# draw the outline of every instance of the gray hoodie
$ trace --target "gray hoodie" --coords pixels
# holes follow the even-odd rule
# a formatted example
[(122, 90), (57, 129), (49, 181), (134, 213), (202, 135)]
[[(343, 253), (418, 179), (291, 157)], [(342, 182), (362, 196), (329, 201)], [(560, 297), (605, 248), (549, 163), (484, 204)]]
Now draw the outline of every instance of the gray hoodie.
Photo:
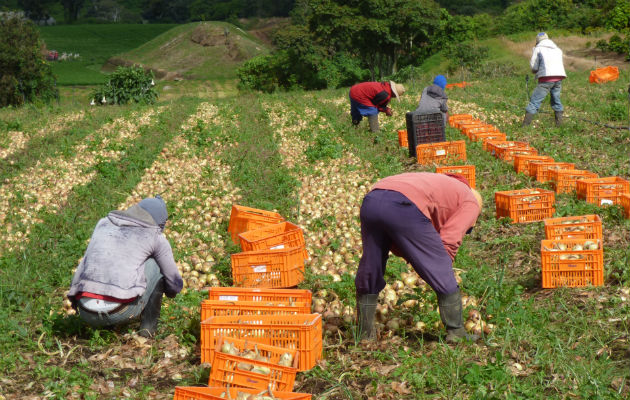
[(445, 92), (440, 86), (435, 84), (425, 87), (422, 93), (418, 107), (415, 111), (415, 113), (422, 114), (432, 114), (441, 112), (442, 114), (444, 123), (446, 123), (446, 114), (448, 111), (447, 102), (448, 98)]
[(146, 288), (146, 281), (144, 271), (144, 262), (149, 258), (154, 258), (164, 277), (166, 296), (173, 297), (182, 290), (183, 282), (175, 263), (170, 244), (149, 213), (139, 206), (135, 205), (124, 211), (113, 211), (97, 223), (85, 254), (76, 271), (68, 295), (71, 298), (79, 292), (88, 292), (123, 299), (130, 299), (143, 294)]

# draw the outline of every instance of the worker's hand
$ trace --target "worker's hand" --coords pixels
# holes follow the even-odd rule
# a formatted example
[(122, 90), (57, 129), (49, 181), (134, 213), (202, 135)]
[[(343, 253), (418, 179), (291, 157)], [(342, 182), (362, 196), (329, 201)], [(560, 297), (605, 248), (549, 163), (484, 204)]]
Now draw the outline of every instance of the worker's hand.
[(391, 108), (389, 107), (387, 107), (385, 111), (385, 114), (389, 117), (391, 117), (393, 114), (393, 112)]

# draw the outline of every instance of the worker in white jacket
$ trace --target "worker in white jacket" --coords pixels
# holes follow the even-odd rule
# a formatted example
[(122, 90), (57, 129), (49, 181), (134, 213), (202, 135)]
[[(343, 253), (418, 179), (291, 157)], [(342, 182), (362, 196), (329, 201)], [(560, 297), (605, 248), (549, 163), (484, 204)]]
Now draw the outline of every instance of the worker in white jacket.
[(566, 73), (563, 64), (563, 54), (561, 49), (551, 40), (545, 32), (540, 32), (536, 38), (536, 42), (530, 62), (530, 66), (532, 71), (538, 80), (538, 84), (531, 95), (530, 100), (526, 108), (526, 113), (522, 125), (527, 127), (532, 121), (533, 117), (537, 112), (541, 104), (549, 92), (551, 98), (551, 106), (555, 113), (555, 120), (556, 126), (561, 125), (563, 114), (563, 106), (560, 99), (562, 84), (562, 80), (566, 78)]

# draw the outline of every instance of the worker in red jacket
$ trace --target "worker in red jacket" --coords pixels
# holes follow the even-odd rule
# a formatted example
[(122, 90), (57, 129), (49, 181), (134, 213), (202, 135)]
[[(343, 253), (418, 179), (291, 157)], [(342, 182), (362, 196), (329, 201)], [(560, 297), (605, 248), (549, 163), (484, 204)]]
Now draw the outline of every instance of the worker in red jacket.
[(350, 98), (352, 123), (357, 127), (365, 115), (368, 119), (371, 132), (379, 132), (378, 112), (383, 112), (388, 116), (392, 116), (392, 110), (388, 105), (393, 96), (400, 100), (400, 96), (405, 92), (404, 86), (391, 81), (387, 82), (365, 82), (357, 84), (351, 87), (349, 95)]
[(465, 234), (470, 233), (481, 211), (482, 201), (480, 194), (469, 186), (467, 179), (460, 175), (420, 172), (395, 175), (380, 180), (364, 198), (360, 211), (361, 229), (363, 252), (355, 279), (359, 336), (363, 339), (375, 340), (374, 319), (378, 296), (385, 286), (384, 276), (390, 251), (406, 260), (420, 276), (437, 294), (440, 317), (447, 331), (446, 340), (450, 342), (464, 338), (477, 341), (478, 336), (467, 334), (463, 326), (461, 294), (451, 265)]

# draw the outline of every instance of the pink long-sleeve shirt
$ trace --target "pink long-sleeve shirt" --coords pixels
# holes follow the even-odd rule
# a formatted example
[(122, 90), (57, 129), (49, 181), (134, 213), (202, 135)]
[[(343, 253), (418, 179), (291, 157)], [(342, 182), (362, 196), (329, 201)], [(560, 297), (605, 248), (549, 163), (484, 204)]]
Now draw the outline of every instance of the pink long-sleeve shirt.
[(423, 172), (418, 173), (405, 173), (384, 178), (375, 184), (372, 189), (383, 189), (395, 191), (401, 193), (417, 206), (420, 211), (430, 220), (441, 238), (445, 249), (453, 260), (467, 230), (474, 225), (481, 211), (480, 207), (470, 188), (464, 183), (456, 179), (443, 174)]

